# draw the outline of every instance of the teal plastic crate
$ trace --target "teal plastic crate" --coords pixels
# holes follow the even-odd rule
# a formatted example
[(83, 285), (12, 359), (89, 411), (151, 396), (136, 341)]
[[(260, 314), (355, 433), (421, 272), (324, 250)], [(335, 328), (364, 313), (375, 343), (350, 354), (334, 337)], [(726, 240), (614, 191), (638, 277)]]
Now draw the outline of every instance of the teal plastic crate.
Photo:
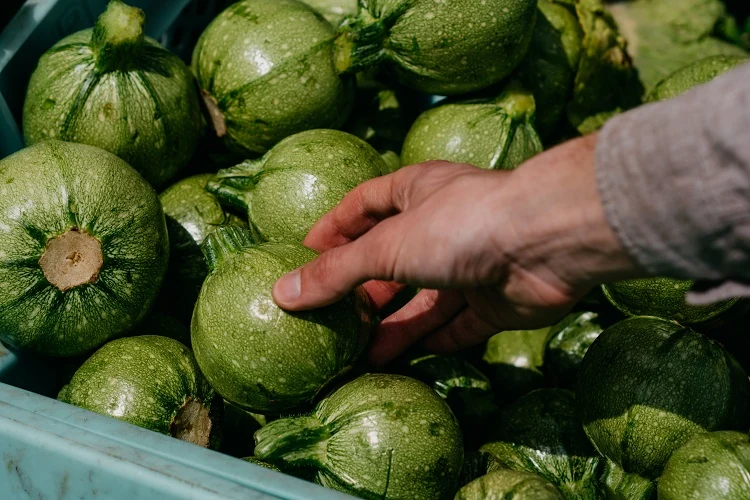
[[(0, 458), (0, 499), (143, 499), (277, 499), (304, 500), (351, 498), (308, 482), (54, 400), (57, 375), (52, 361), (31, 356), (20, 356), (0, 347)], [(107, 0), (27, 0), (0, 34), (0, 158), (24, 147), (20, 130), (22, 105), (28, 80), (40, 55), (65, 35), (91, 26), (106, 6)], [(146, 32), (187, 60), (195, 40), (206, 25), (230, 1), (192, 0), (126, 0), (146, 12)]]
[(0, 472), (0, 498), (7, 499), (157, 499), (161, 500), (184, 499), (345, 499), (349, 497), (290, 476), (106, 417), (7, 385), (0, 383), (0, 452), (3, 462)]

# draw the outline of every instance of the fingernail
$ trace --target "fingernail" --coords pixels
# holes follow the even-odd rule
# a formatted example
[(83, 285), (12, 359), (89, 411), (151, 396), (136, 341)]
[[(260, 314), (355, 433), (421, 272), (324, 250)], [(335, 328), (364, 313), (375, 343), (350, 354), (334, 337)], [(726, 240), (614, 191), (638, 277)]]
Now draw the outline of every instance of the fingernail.
[(277, 300), (286, 303), (294, 302), (301, 296), (301, 275), (299, 270), (295, 270), (279, 279), (274, 286), (274, 295)]

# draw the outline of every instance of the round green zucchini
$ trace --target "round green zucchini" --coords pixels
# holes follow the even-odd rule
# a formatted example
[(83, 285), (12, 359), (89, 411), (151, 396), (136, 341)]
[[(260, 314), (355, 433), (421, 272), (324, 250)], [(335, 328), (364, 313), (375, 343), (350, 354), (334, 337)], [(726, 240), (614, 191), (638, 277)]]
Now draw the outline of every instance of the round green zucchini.
[(627, 471), (651, 479), (657, 478), (672, 453), (695, 434), (716, 430), (747, 429), (750, 415), (750, 387), (747, 376), (736, 360), (720, 346), (697, 332), (673, 322), (651, 317), (632, 317), (624, 320), (606, 329), (589, 348), (580, 367), (577, 389), (578, 407), (586, 433), (599, 451)]
[(531, 391), (542, 387), (544, 383), (543, 363), (544, 359), (545, 345), (551, 326), (536, 330), (529, 330), (507, 331), (499, 333), (490, 338), (486, 344), (482, 358), (484, 371), (488, 375), (499, 401), (509, 403)]
[(716, 329), (746, 310), (747, 302), (739, 298), (731, 299), (704, 306), (697, 306), (689, 305), (686, 300), (686, 295), (693, 286), (694, 281), (658, 277), (642, 279), (622, 281), (601, 286), (604, 294), (611, 304), (627, 316), (654, 316), (676, 321), (681, 324), (701, 330), (709, 330)]
[(696, 435), (672, 454), (658, 482), (658, 499), (663, 500), (697, 500), (701, 499), (724, 500), (750, 498), (750, 439), (744, 429), (743, 432), (727, 431), (720, 431)]
[(255, 433), (256, 448), (255, 455), (262, 460), (298, 467), (311, 467), (317, 471), (315, 481), (324, 486), (365, 498), (397, 499), (402, 498), (431, 500), (452, 498), (456, 490), (463, 457), (463, 446), (459, 425), (445, 402), (425, 384), (404, 376), (384, 374), (368, 374), (349, 382), (321, 401), (310, 415), (276, 420)]
[(260, 241), (301, 243), (315, 222), (338, 204), (349, 191), (361, 183), (380, 175), (388, 170), (385, 161), (369, 144), (350, 134), (334, 130), (319, 129), (302, 132), (284, 139), (259, 160), (249, 160), (231, 168), (219, 171), (215, 181), (209, 182), (207, 189), (218, 197), (224, 205), (245, 211), (255, 238)]
[(469, 164), (488, 169), (512, 169), (543, 150), (542, 142), (533, 126), (535, 109), (534, 98), (532, 94), (512, 83), (493, 99), (476, 99), (444, 103), (422, 113), (413, 124), (404, 142), (401, 157), (403, 164), (410, 165), (432, 160), (441, 160)]
[(479, 90), (498, 82), (514, 70), (527, 51), (536, 18), (536, 0), (455, 0), (448, 2), (436, 2), (432, 0), (397, 0), (388, 2), (363, 1), (358, 16), (348, 20), (339, 27), (339, 34), (336, 40), (336, 67), (341, 73), (356, 72), (383, 63), (393, 72), (400, 83), (420, 91), (442, 95), (457, 95)]
[(737, 66), (748, 61), (748, 57), (736, 55), (714, 55), (699, 60), (694, 63), (679, 69), (656, 85), (647, 99), (652, 102), (670, 99), (680, 95), (699, 85), (705, 84)]
[(298, 244), (268, 244), (253, 245), (248, 231), (232, 226), (225, 226), (209, 234), (203, 245), (210, 272), (202, 287), (194, 312), (191, 326), (193, 350), (202, 371), (211, 384), (225, 399), (246, 410), (261, 413), (278, 413), (311, 402), (330, 382), (349, 370), (363, 349), (369, 336), (370, 323), (367, 299), (355, 292), (340, 302), (324, 308), (302, 313), (287, 313), (276, 305), (271, 295), (274, 282), (286, 273), (313, 259), (316, 253)]
[(0, 339), (15, 349), (51, 356), (67, 357), (89, 352), (107, 341), (132, 329), (144, 318), (157, 295), (167, 267), (169, 248), (164, 215), (156, 194), (137, 172), (115, 155), (91, 146), (57, 141), (46, 141), (29, 147), (0, 161), (0, 333)]
[(154, 186), (161, 186), (180, 172), (192, 157), (202, 130), (199, 99), (189, 68), (176, 56), (143, 33), (144, 13), (139, 9), (128, 6), (118, 0), (112, 0), (93, 28), (78, 32), (61, 40), (42, 56), (31, 78), (24, 104), (23, 127), (25, 142), (30, 145), (48, 139), (83, 143), (100, 147), (121, 157), (137, 170)]
[(205, 447), (217, 448), (221, 439), (221, 421), (223, 414), (223, 401), (213, 390), (202, 375), (190, 350), (180, 342), (164, 337), (147, 335), (114, 340), (96, 351), (75, 373), (70, 383), (60, 392), (59, 400), (108, 416)]
[(202, 34), (194, 50), (192, 64), (214, 130), (230, 149), (245, 154), (261, 154), (286, 137), (305, 130), (320, 128), (337, 128), (345, 122), (351, 110), (354, 94), (354, 77), (340, 77), (334, 67), (333, 56), (334, 28), (310, 7), (297, 0), (243, 0), (232, 4), (215, 18)]
[(595, 500), (601, 498), (600, 476), (603, 466), (602, 459), (596, 452), (583, 431), (577, 412), (577, 405), (573, 392), (561, 389), (539, 389), (525, 395), (506, 409), (495, 430), (497, 439), (484, 444), (480, 450), (491, 454), (503, 467), (539, 475), (553, 484), (568, 498)]
[(459, 490), (454, 500), (563, 500), (567, 498), (550, 482), (538, 475), (510, 469), (503, 469), (491, 472), (473, 481)]

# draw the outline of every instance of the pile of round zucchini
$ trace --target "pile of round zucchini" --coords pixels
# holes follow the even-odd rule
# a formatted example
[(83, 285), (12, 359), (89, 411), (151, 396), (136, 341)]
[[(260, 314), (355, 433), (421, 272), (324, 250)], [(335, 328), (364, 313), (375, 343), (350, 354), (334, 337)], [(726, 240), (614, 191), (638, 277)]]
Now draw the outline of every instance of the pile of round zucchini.
[[(659, 20), (647, 12), (666, 12), (682, 0), (636, 0), (610, 9), (600, 0), (240, 0), (219, 14), (200, 36), (189, 65), (143, 33), (144, 12), (118, 0), (112, 0), (93, 27), (62, 39), (41, 57), (29, 83), (22, 116), (26, 148), (0, 162), (0, 339), (9, 349), (57, 359), (59, 400), (225, 453), (362, 498), (399, 499), (621, 499), (750, 498), (750, 392), (746, 334), (747, 300), (735, 300), (704, 307), (687, 306), (685, 296), (693, 283), (661, 278), (609, 284), (587, 297), (563, 322), (535, 331), (500, 332), (479, 349), (448, 357), (413, 351), (375, 373), (360, 361), (377, 318), (361, 289), (333, 305), (305, 313), (287, 314), (272, 301), (271, 288), (277, 278), (316, 256), (301, 243), (312, 225), (358, 184), (410, 164), (439, 159), (490, 169), (509, 169), (562, 140), (596, 130), (610, 117), (646, 102), (674, 97), (745, 61), (744, 49), (718, 29), (731, 19), (721, 0), (704, 0), (681, 29), (707, 27), (713, 53), (680, 49), (677, 73), (644, 86), (637, 71), (652, 75), (662, 54), (654, 47)], [(637, 58), (615, 19), (638, 38)]]

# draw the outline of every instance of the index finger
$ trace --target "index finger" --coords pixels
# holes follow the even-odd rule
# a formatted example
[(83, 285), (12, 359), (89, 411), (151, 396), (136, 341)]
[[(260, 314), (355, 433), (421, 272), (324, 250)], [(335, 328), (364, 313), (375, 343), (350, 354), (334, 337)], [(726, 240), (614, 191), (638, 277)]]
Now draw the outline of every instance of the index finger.
[(393, 173), (364, 182), (349, 192), (338, 205), (320, 219), (311, 229), (303, 243), (306, 246), (320, 252), (351, 242), (361, 236), (383, 220), (399, 213), (406, 209), (407, 205), (422, 196), (431, 192), (433, 188), (442, 185), (447, 178), (452, 178), (465, 173), (476, 173), (479, 169), (473, 166), (442, 161), (429, 161), (420, 164), (404, 167)]
[(394, 174), (370, 180), (356, 187), (345, 196), (340, 203), (320, 219), (311, 229), (303, 242), (305, 246), (320, 252), (349, 243), (368, 231), (382, 220), (396, 214), (400, 211), (394, 202), (393, 190), (395, 189)]

